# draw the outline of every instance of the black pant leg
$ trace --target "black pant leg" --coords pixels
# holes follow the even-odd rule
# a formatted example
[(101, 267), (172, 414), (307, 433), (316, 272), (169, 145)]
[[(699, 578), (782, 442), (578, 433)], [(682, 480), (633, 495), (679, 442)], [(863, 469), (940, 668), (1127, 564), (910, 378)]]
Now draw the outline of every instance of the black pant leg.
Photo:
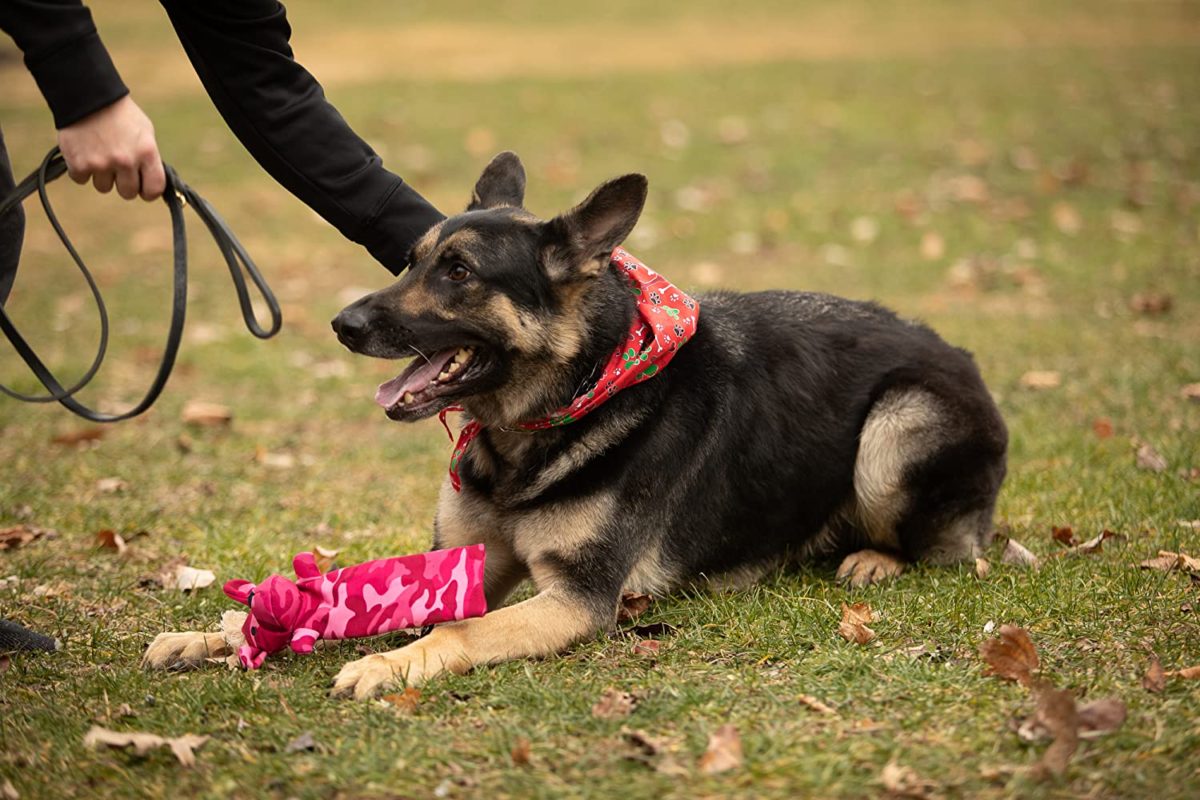
[[(0, 219), (0, 306), (6, 302), (14, 281), (23, 242), (24, 226), (24, 213), (21, 206), (17, 206)], [(15, 185), (10, 162), (4, 142), (2, 129), (0, 129), (0, 198), (7, 197)]]

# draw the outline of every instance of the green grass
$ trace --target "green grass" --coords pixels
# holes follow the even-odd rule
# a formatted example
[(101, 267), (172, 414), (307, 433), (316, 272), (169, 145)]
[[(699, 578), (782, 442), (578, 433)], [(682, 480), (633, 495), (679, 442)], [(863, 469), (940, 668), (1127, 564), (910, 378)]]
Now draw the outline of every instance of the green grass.
[[(984, 30), (1031, 30), (1029, 45), (976, 37), (917, 53), (901, 47), (815, 59), (771, 58), (586, 75), (517, 74), (489, 81), (372, 76), (330, 87), (336, 104), (396, 168), (443, 208), (460, 208), (487, 156), (467, 152), (467, 131), (479, 127), (527, 161), (530, 209), (549, 215), (609, 175), (638, 169), (651, 177), (651, 202), (630, 249), (685, 287), (812, 288), (884, 301), (974, 352), (1011, 428), (1010, 470), (997, 518), (1040, 556), (1054, 551), (1050, 525), (1122, 531), (1129, 541), (1089, 557), (1051, 560), (1036, 573), (998, 564), (982, 582), (968, 569), (915, 569), (888, 585), (850, 593), (821, 564), (738, 593), (660, 598), (647, 618), (677, 626), (656, 660), (632, 654), (632, 637), (603, 638), (550, 660), (506, 664), (429, 684), (415, 713), (327, 699), (326, 684), (359, 643), (341, 644), (307, 658), (278, 657), (256, 675), (218, 669), (162, 676), (137, 669), (140, 651), (158, 631), (209, 628), (230, 604), (214, 587), (186, 597), (140, 583), (172, 558), (215, 570), (220, 580), (285, 570), (292, 553), (318, 544), (341, 548), (343, 564), (424, 548), (450, 446), (436, 421), (401, 428), (386, 421), (370, 400), (390, 366), (345, 354), (326, 325), (354, 289), (383, 286), (387, 275), (267, 179), (232, 139), (204, 97), (187, 88), (147, 98), (166, 157), (231, 220), (285, 302), (286, 330), (265, 344), (242, 332), (224, 266), (194, 223), (190, 339), (156, 410), (79, 449), (51, 445), (52, 436), (81, 427), (60, 409), (0, 402), (0, 527), (28, 518), (59, 536), (0, 556), (1, 614), (64, 639), (67, 649), (51, 657), (16, 656), (0, 680), (0, 771), (24, 797), (223, 796), (247, 797), (614, 796), (864, 797), (880, 794), (879, 771), (894, 758), (954, 797), (1190, 797), (1200, 793), (1200, 682), (1173, 682), (1158, 696), (1139, 686), (1149, 648), (1171, 669), (1200, 663), (1197, 589), (1184, 578), (1132, 567), (1161, 548), (1200, 552), (1200, 532), (1178, 523), (1199, 518), (1200, 412), (1179, 393), (1200, 371), (1200, 47), (1160, 41), (1144, 31), (1196, 24), (1196, 3), (1094, 3), (1119, 41), (1101, 47), (1069, 25), (1071, 4), (949, 4), (928, 0), (903, 13), (873, 4), (846, 4), (872, 41), (889, 42), (889, 31), (952, 32), (960, 8)], [(134, 400), (149, 379), (165, 327), (169, 272), (160, 239), (166, 213), (61, 185), (53, 193), (113, 306), (115, 351), (90, 400), (112, 404)], [(1085, 699), (1116, 695), (1128, 702), (1129, 719), (1118, 733), (1084, 744), (1064, 778), (1038, 784), (1021, 771), (1041, 754), (1009, 727), (1033, 708), (1025, 691), (984, 675), (976, 650), (988, 622), (1020, 624), (1031, 632), (1050, 678)], [(65, 375), (85, 364), (95, 329), (83, 292), (35, 211), (12, 313)], [(372, 3), (332, 16), (326, 3), (289, 3), (299, 42), (319, 54), (324, 33), (369, 25), (490, 24), (472, 5)], [(138, 716), (108, 722), (114, 729), (212, 735), (190, 771), (160, 753), (143, 758), (82, 748), (86, 728), (125, 702)], [(178, 70), (180, 58), (156, 7), (100, 5), (96, 13), (115, 48), (145, 47)], [(0, 121), (20, 173), (53, 141), (47, 113), (18, 93), (0, 101)], [(727, 25), (727, 4), (667, 2), (640, 18), (640, 3), (605, 4), (604, 23), (657, 26), (682, 18)], [(709, 732), (726, 721), (738, 725), (746, 750), (742, 769), (710, 778), (694, 769)], [(500, 23), (536, 31), (589, 23), (582, 9), (532, 0), (506, 4)], [(688, 775), (668, 776), (626, 758), (622, 727), (670, 738)], [(840, 604), (859, 598), (881, 612), (876, 643), (855, 647), (836, 636)], [(230, 430), (186, 430), (178, 411), (192, 397), (228, 403), (236, 415)], [(765, 3), (746, 18), (796, 26), (832, 24), (815, 4)], [(596, 720), (589, 710), (606, 685), (637, 691), (644, 700), (628, 721)], [(1172, 294), (1171, 312), (1150, 318), (1129, 310), (1129, 296), (1148, 289)], [(92, 548), (94, 531), (108, 527), (137, 536), (125, 558)], [(1171, 464), (1162, 474), (1136, 469), (1130, 439), (1150, 441)], [(1027, 369), (1059, 370), (1060, 388), (1032, 393), (1018, 382)], [(953, 199), (961, 175), (980, 177), (990, 196), (983, 204)], [(11, 352), (0, 347), (0, 380), (33, 389)], [(256, 464), (256, 447), (298, 457), (291, 470)], [(1079, 212), (1083, 228), (1069, 236), (1053, 220), (1061, 203)], [(688, 127), (687, 147), (667, 147), (659, 130), (668, 121)], [(721, 143), (721, 118), (744, 120), (745, 142)], [(918, 244), (928, 231), (943, 237), (945, 255), (925, 259)], [(837, 707), (837, 716), (818, 716), (795, 699), (806, 693)], [(690, 186), (711, 195), (707, 212), (679, 206)], [(1131, 168), (1144, 172), (1143, 206), (1127, 203)], [(1075, 159), (1088, 165), (1082, 184), (1052, 181)], [(288, 741), (311, 730), (318, 752), (284, 753)], [(860, 216), (876, 222), (877, 237), (861, 242), (851, 233)], [(957, 262), (981, 265), (964, 287), (949, 280)], [(531, 741), (532, 762), (514, 766), (510, 752), (521, 738)], [(105, 476), (125, 479), (126, 491), (102, 495), (94, 485)], [(1102, 440), (1091, 431), (1096, 417), (1111, 418), (1116, 435)], [(0, 79), (22, 80), (11, 63)]]

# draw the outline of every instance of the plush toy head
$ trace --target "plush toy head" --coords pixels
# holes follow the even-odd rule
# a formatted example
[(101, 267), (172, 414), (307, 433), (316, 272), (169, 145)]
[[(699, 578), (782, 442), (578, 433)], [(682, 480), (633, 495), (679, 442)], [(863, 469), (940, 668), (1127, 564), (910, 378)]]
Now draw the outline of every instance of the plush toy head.
[(239, 657), (245, 667), (254, 668), (259, 667), (267, 655), (283, 649), (289, 644), (297, 623), (306, 610), (303, 595), (295, 583), (280, 575), (272, 575), (256, 586), (245, 580), (232, 580), (223, 585), (226, 596), (248, 606), (250, 611), (243, 626), (246, 646), (239, 650)]

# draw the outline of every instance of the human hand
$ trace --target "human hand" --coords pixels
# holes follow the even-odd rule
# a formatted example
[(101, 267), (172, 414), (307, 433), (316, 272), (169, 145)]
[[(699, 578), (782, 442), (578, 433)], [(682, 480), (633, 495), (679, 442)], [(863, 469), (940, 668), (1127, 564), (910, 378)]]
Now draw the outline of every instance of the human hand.
[(58, 144), (68, 168), (68, 174), (76, 183), (85, 184), (90, 178), (98, 192), (107, 193), (116, 185), (118, 194), (127, 200), (139, 195), (146, 201), (158, 199), (165, 191), (166, 179), (151, 121), (130, 97), (126, 96), (58, 132)]

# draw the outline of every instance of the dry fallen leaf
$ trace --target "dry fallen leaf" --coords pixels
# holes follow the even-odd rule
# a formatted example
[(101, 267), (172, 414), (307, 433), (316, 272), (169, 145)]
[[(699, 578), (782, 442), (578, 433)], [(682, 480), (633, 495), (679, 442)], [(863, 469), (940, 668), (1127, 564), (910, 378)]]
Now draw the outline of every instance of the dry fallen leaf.
[(1152, 693), (1161, 693), (1165, 688), (1165, 674), (1160, 661), (1156, 654), (1152, 653), (1149, 664), (1142, 678), (1142, 684), (1143, 688)]
[(1114, 425), (1111, 419), (1107, 417), (1096, 417), (1092, 423), (1092, 430), (1094, 435), (1099, 439), (1107, 439), (1114, 435), (1115, 431)]
[(1164, 457), (1151, 445), (1145, 442), (1139, 442), (1135, 455), (1136, 466), (1141, 469), (1157, 472), (1163, 472), (1169, 467), (1168, 463)]
[(186, 403), (181, 414), (181, 420), (187, 424), (209, 427), (226, 426), (231, 423), (233, 416), (231, 409), (227, 406), (211, 402), (193, 400)]
[(1168, 293), (1149, 291), (1135, 293), (1129, 300), (1129, 308), (1136, 313), (1153, 316), (1164, 314), (1170, 311), (1173, 305), (1173, 297)]
[(33, 542), (53, 532), (46, 529), (22, 525), (0, 529), (0, 551), (7, 550), (13, 550)]
[(215, 582), (215, 575), (211, 570), (198, 569), (184, 565), (180, 565), (165, 576), (163, 582), (164, 588), (175, 589), (186, 592), (204, 588)]
[(628, 593), (623, 593), (617, 611), (617, 623), (621, 624), (634, 620), (647, 610), (653, 602), (652, 596), (648, 594)]
[(1078, 234), (1082, 228), (1083, 222), (1081, 215), (1072, 205), (1060, 201), (1053, 206), (1052, 213), (1053, 222), (1058, 230), (1064, 234), (1071, 236)]
[(1142, 561), (1139, 565), (1140, 568), (1151, 569), (1167, 572), (1177, 570), (1196, 575), (1200, 575), (1200, 560), (1181, 552), (1159, 551), (1155, 558)]
[(1068, 547), (1076, 546), (1077, 542), (1074, 536), (1073, 529), (1069, 526), (1052, 526), (1052, 538), (1056, 541)]
[(1026, 631), (1020, 627), (1005, 624), (1000, 627), (1000, 637), (986, 640), (979, 647), (979, 651), (989, 668), (985, 675), (993, 675), (1004, 679), (1015, 680), (1024, 685), (1031, 685), (1032, 673), (1039, 667), (1039, 659), (1035, 648)]
[(123, 491), (128, 488), (127, 482), (117, 477), (109, 477), (97, 480), (95, 487), (98, 492), (103, 493), (114, 493)]
[(0, 654), (0, 675), (2, 675), (8, 671), (11, 665), (11, 657), (6, 653)]
[(1200, 665), (1191, 667), (1165, 672), (1165, 677), (1175, 677), (1190, 680), (1200, 679)]
[(740, 737), (736, 727), (730, 723), (721, 726), (709, 736), (707, 748), (700, 758), (698, 764), (700, 771), (704, 774), (717, 774), (739, 768), (742, 764), (743, 758), (743, 752)]
[(801, 694), (796, 699), (805, 706), (821, 714), (832, 715), (836, 715), (836, 710), (820, 700), (810, 695)]
[(76, 445), (99, 440), (107, 433), (107, 429), (99, 426), (95, 426), (66, 432), (55, 436), (51, 439), (52, 443), (62, 445)]
[(1183, 385), (1180, 391), (1180, 396), (1184, 399), (1193, 402), (1200, 403), (1200, 382)]
[(1007, 538), (1001, 557), (1001, 562), (1005, 564), (1024, 567), (1037, 568), (1039, 564), (1038, 558), (1034, 554), (1013, 538)]
[(592, 707), (591, 711), (593, 716), (603, 719), (610, 719), (628, 717), (637, 707), (639, 700), (635, 694), (617, 689), (609, 686), (603, 692), (600, 698)]
[(1101, 551), (1104, 543), (1109, 540), (1113, 540), (1118, 543), (1127, 539), (1124, 535), (1114, 532), (1108, 529), (1103, 529), (1101, 533), (1091, 539), (1081, 543), (1071, 549), (1068, 553), (1073, 554), (1077, 553), (1088, 554)]
[(103, 529), (95, 533), (96, 546), (100, 548), (113, 550), (120, 554), (124, 554), (128, 548), (124, 539), (121, 535), (110, 529)]
[(1077, 707), (1078, 734), (1080, 738), (1095, 738), (1118, 729), (1124, 724), (1127, 716), (1127, 708), (1125, 703), (1117, 698), (1103, 698), (1089, 702)]
[(633, 655), (648, 656), (653, 657), (659, 654), (661, 647), (661, 642), (651, 639), (646, 639), (638, 642), (633, 646), (632, 651)]
[(869, 605), (865, 602), (859, 602), (852, 605), (842, 604), (842, 618), (838, 626), (838, 633), (848, 641), (863, 645), (873, 640), (876, 636), (875, 632), (867, 625), (874, 620), (874, 615)]
[(298, 752), (306, 752), (319, 750), (319, 746), (310, 731), (306, 731), (289, 741), (284, 750), (285, 754), (290, 754)]
[(406, 687), (402, 692), (385, 695), (380, 699), (389, 704), (399, 711), (405, 713), (410, 713), (414, 712), (419, 704), (421, 696), (420, 690), (413, 687)]
[(1055, 775), (1062, 775), (1077, 748), (1079, 736), (1078, 725), (1078, 715), (1074, 699), (1069, 691), (1043, 687), (1037, 694), (1037, 719), (1048, 731), (1054, 740), (1044, 753), (1039, 763), (1040, 768)]
[(321, 572), (325, 573), (331, 570), (339, 553), (338, 549), (325, 548), (317, 545), (313, 550), (316, 565)]
[(936, 783), (921, 778), (915, 771), (908, 767), (900, 765), (894, 761), (889, 761), (881, 772), (879, 780), (889, 797), (898, 798), (910, 798), (914, 800), (922, 800), (933, 797), (937, 787)]
[(190, 767), (195, 764), (194, 751), (203, 745), (211, 737), (188, 734), (179, 737), (165, 738), (154, 734), (139, 732), (121, 733), (98, 726), (93, 726), (85, 736), (83, 742), (85, 746), (96, 749), (103, 745), (116, 748), (133, 747), (135, 754), (141, 756), (158, 747), (168, 747), (183, 766)]
[(938, 233), (931, 231), (926, 231), (922, 236), (920, 241), (919, 250), (923, 259), (931, 261), (941, 259), (945, 253), (945, 242), (943, 237)]
[(1020, 385), (1024, 388), (1032, 390), (1045, 390), (1057, 388), (1061, 385), (1061, 375), (1059, 372), (1050, 370), (1029, 370), (1022, 375), (1019, 380)]
[(520, 766), (529, 765), (531, 758), (531, 743), (529, 739), (524, 737), (518, 737), (510, 752), (511, 759), (514, 764)]

